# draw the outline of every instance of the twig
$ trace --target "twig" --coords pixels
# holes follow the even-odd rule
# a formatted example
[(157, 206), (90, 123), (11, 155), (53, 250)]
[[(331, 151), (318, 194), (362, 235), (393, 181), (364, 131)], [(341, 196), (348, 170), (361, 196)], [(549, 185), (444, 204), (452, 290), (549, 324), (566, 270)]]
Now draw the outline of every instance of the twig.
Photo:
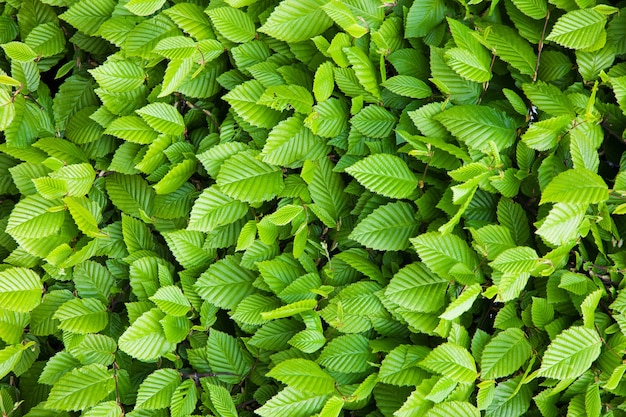
[(217, 121), (209, 110), (197, 106), (189, 101), (184, 102), (188, 107), (193, 109), (197, 109), (203, 112), (211, 121), (219, 132), (220, 131), (220, 127)]
[(538, 46), (538, 51), (537, 60), (534, 73), (533, 76), (533, 82), (537, 81), (538, 71), (542, 50), (543, 50), (545, 34), (550, 16), (550, 9), (548, 9), (546, 15), (542, 32), (540, 40)]

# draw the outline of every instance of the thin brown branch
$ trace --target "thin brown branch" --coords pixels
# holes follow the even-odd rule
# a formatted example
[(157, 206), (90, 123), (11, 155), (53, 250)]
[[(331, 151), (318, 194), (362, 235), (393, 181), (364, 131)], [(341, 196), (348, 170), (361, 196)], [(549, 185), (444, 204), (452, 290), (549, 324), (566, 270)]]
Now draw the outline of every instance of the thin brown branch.
[(548, 22), (550, 17), (550, 9), (548, 9), (546, 15), (542, 32), (540, 40), (538, 45), (538, 49), (537, 60), (533, 76), (533, 83), (537, 80), (539, 64), (540, 64), (541, 54), (543, 49), (545, 36), (546, 31)]

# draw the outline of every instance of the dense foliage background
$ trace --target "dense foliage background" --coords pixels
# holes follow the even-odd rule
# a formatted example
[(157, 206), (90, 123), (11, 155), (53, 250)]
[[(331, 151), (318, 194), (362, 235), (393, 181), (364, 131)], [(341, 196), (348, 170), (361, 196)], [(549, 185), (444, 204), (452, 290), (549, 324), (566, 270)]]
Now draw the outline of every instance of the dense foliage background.
[(626, 9), (589, 0), (400, 0), (386, 3), (379, 0), (0, 0), (0, 410), (3, 416), (182, 417), (190, 415), (287, 417), (330, 416), (409, 417), (621, 416), (626, 415), (626, 298), (625, 283), (626, 145)]

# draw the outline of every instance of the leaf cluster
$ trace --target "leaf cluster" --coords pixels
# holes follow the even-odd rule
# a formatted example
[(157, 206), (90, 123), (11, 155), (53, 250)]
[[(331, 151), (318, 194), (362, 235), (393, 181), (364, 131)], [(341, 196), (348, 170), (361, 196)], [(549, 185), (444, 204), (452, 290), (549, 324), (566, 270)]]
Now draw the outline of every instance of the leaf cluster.
[(626, 235), (626, 8), (592, 0), (243, 0), (0, 0), (0, 412), (7, 417), (183, 417), (194, 416), (331, 417), (626, 416), (626, 256), (622, 236)]

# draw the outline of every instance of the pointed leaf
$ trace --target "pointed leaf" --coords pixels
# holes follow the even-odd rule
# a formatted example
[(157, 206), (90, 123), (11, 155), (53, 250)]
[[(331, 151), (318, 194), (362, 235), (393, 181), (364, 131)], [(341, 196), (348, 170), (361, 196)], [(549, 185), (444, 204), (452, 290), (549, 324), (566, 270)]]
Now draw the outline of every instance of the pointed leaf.
[(219, 33), (231, 42), (242, 43), (252, 40), (255, 36), (256, 32), (254, 23), (250, 17), (242, 10), (231, 7), (220, 7), (207, 10), (207, 13)]
[(335, 387), (335, 382), (334, 378), (322, 370), (319, 365), (312, 361), (304, 359), (295, 358), (286, 360), (279, 363), (269, 371), (267, 375), (282, 382), (288, 386), (303, 392), (309, 392), (317, 394), (325, 394), (333, 392)]
[(411, 204), (404, 202), (394, 202), (379, 207), (361, 221), (352, 231), (349, 237), (367, 247), (379, 250), (402, 250), (409, 246), (409, 238), (414, 235), (417, 231), (418, 224), (414, 216), (414, 210)]
[(521, 367), (531, 356), (531, 346), (525, 335), (520, 329), (514, 328), (510, 328), (497, 334), (484, 348), (480, 362), (481, 366), (481, 375), (483, 379), (492, 379), (501, 378), (510, 375)]
[(539, 372), (539, 376), (563, 380), (564, 379), (577, 377), (589, 369), (595, 359), (599, 356), (602, 342), (595, 329), (579, 326), (575, 326), (567, 329), (562, 332), (552, 341), (543, 355), (542, 362)]
[(408, 198), (416, 189), (418, 185), (418, 180), (410, 170), (405, 162), (397, 156), (386, 154), (377, 154), (369, 156), (346, 168), (346, 172), (353, 176), (363, 185), (370, 190), (379, 194), (393, 198)]
[(476, 379), (478, 374), (476, 370), (476, 365), (473, 358), (469, 352), (464, 348), (455, 344), (447, 342), (439, 345), (429, 353), (427, 357), (420, 362), (420, 366), (428, 370), (445, 376), (455, 381), (471, 383)]
[(602, 178), (598, 175), (584, 168), (577, 168), (562, 172), (554, 178), (546, 187), (541, 198), (540, 204), (549, 203), (561, 203), (590, 204), (603, 202), (608, 199), (608, 187)]
[(510, 147), (514, 142), (517, 135), (516, 131), (517, 127), (516, 122), (503, 112), (499, 110), (486, 106), (470, 105), (464, 105), (460, 106), (455, 106), (433, 117), (440, 122), (455, 136), (461, 141), (465, 143), (472, 149), (481, 150), (487, 146), (488, 141), (494, 141), (500, 150)]
[(43, 287), (40, 277), (33, 271), (29, 269), (19, 267), (15, 267), (0, 271), (0, 304), (3, 309), (18, 312), (28, 312), (41, 303)]
[(107, 325), (109, 320), (105, 305), (97, 299), (90, 298), (86, 299), (73, 299), (68, 301), (61, 305), (52, 318), (60, 320), (59, 328), (71, 332), (81, 334), (94, 333), (103, 330)]
[(601, 48), (606, 40), (606, 34), (604, 27), (606, 23), (606, 16), (593, 9), (585, 9), (581, 10), (573, 10), (561, 16), (554, 25), (550, 33), (546, 39), (557, 43), (568, 48), (577, 49), (581, 49), (596, 50)]
[(181, 115), (173, 106), (163, 103), (151, 103), (136, 111), (150, 127), (159, 132), (164, 134), (175, 135), (181, 135), (185, 130), (185, 124)]
[(54, 384), (46, 402), (47, 406), (53, 409), (64, 410), (82, 410), (86, 408), (97, 404), (115, 390), (115, 380), (113, 375), (104, 365), (93, 364), (72, 370), (64, 375)]
[(281, 2), (272, 12), (267, 20), (259, 30), (277, 39), (287, 42), (295, 42), (304, 41), (322, 33), (334, 23), (326, 14), (321, 7), (326, 2), (319, 0), (286, 0)]
[(258, 159), (256, 153), (252, 152), (241, 152), (225, 161), (221, 167), (218, 175), (216, 181), (222, 191), (231, 197), (240, 200), (252, 203), (256, 203), (270, 200), (275, 197), (282, 188), (283, 184), (281, 171), (278, 167), (267, 164)]
[(174, 369), (165, 368), (163, 369), (158, 369), (144, 379), (139, 388), (137, 394), (136, 407), (143, 409), (161, 409), (169, 406), (174, 392), (181, 382), (180, 374)]
[(118, 343), (121, 350), (133, 357), (143, 361), (155, 361), (164, 355), (174, 350), (175, 344), (167, 340), (160, 322), (164, 315), (159, 309), (154, 308), (146, 312), (133, 322), (120, 337)]

